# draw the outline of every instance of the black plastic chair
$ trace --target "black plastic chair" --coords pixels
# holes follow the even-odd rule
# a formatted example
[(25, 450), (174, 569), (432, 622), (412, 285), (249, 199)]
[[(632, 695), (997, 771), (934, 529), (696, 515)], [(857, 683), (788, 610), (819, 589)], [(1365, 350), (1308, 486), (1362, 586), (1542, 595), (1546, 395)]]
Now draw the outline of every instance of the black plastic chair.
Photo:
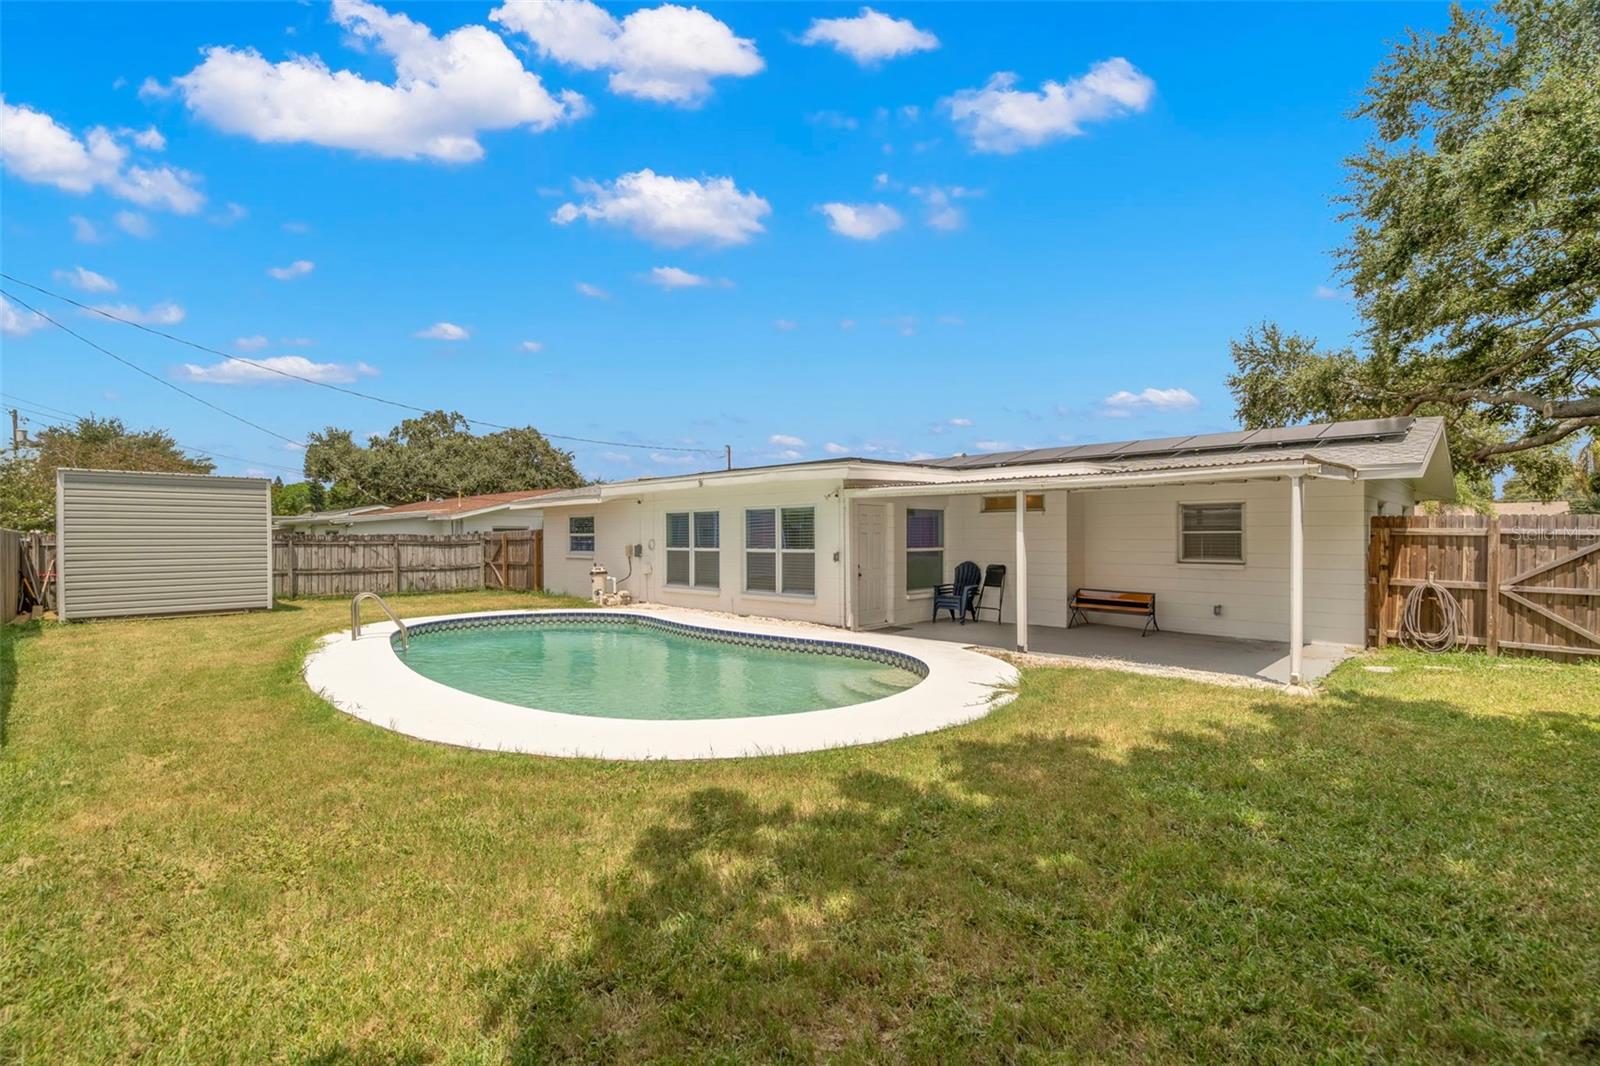
[(967, 560), (956, 568), (953, 583), (936, 585), (934, 589), (933, 621), (937, 621), (939, 610), (948, 610), (952, 618), (964, 625), (966, 618), (972, 607), (972, 602), (980, 587), (981, 574), (977, 564)]
[[(983, 610), (995, 611), (997, 623), (1001, 618), (1005, 590), (1006, 566), (1001, 564), (991, 564), (985, 568), (983, 581), (976, 594), (971, 607), (971, 614), (975, 621), (979, 619), (979, 612)], [(989, 589), (998, 589), (998, 601), (992, 605), (985, 602), (986, 594)]]

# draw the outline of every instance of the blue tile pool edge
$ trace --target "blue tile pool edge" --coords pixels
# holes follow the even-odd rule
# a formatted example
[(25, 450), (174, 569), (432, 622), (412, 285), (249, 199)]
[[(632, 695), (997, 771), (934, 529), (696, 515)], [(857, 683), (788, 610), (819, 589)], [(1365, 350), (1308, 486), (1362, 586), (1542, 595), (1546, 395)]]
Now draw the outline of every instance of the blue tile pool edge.
[[(810, 654), (833, 655), (877, 663), (905, 670), (922, 679), (928, 678), (931, 669), (921, 660), (902, 652), (849, 642), (762, 634), (736, 630), (706, 627), (642, 615), (596, 610), (512, 612), (441, 619), (407, 624), (407, 632), (414, 635), (440, 631), (508, 626), (573, 625), (652, 629), (709, 642)], [(399, 634), (397, 630), (390, 638), (391, 647), (400, 652)]]

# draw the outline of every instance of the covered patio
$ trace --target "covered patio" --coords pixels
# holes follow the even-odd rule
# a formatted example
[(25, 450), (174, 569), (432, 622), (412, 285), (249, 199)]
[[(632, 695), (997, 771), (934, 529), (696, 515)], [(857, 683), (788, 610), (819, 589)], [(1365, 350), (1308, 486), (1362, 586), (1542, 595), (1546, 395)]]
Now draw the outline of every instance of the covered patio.
[[(1360, 641), (1364, 520), (1363, 495), (1352, 468), (1307, 457), (1271, 456), (1188, 468), (1105, 471), (1027, 469), (970, 476), (939, 483), (864, 487), (852, 494), (852, 627), (871, 630), (887, 626), (924, 637), (1021, 652), (1294, 686), (1312, 684), (1324, 676)], [(987, 590), (981, 622), (928, 623), (932, 600), (919, 565), (942, 572), (945, 583), (963, 560), (1005, 567), (1003, 598)], [(1070, 596), (1079, 588), (1121, 590), (1153, 595), (1161, 631), (1140, 637), (1141, 617), (1132, 625), (1102, 624), (1103, 614), (1069, 630)], [(1237, 525), (1221, 534), (1230, 557), (1187, 559), (1179, 542), (1179, 514), (1209, 506), (1234, 514)], [(1308, 619), (1307, 584), (1314, 573), (1314, 620)], [(1314, 519), (1308, 522), (1308, 495), (1316, 494)], [(1308, 553), (1308, 531), (1317, 539)]]
[[(1154, 673), (1203, 674), (1222, 682), (1237, 681), (1289, 685), (1291, 666), (1288, 643), (1173, 632), (1153, 632), (1142, 638), (1138, 629), (1125, 626), (1089, 624), (1068, 628), (1036, 625), (1029, 626), (1027, 654), (1062, 658), (1065, 662)], [(925, 639), (959, 643), (975, 647), (1011, 651), (1018, 647), (1015, 625), (983, 621), (960, 624), (947, 620), (892, 627), (890, 631)], [(1342, 645), (1313, 643), (1303, 647), (1302, 684), (1315, 684), (1353, 653)]]

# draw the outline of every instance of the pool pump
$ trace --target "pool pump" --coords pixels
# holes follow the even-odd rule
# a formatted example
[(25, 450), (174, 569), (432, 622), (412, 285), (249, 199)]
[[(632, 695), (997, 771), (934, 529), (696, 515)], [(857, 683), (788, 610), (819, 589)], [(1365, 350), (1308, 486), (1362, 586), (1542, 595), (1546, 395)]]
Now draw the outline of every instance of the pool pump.
[(633, 601), (633, 594), (626, 590), (618, 590), (616, 579), (610, 577), (608, 571), (603, 565), (596, 563), (590, 568), (591, 586), (591, 597), (596, 606), (629, 606)]

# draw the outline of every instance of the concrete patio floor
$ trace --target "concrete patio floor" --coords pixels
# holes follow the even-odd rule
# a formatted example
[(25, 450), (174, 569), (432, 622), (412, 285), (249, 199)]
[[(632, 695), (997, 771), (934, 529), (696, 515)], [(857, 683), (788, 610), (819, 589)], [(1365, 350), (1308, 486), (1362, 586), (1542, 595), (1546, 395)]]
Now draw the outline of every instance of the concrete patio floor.
[[(1181, 671), (1224, 683), (1287, 684), (1289, 679), (1288, 644), (1171, 632), (1153, 632), (1142, 638), (1138, 629), (1092, 623), (1070, 629), (1035, 625), (1029, 627), (1029, 654), (1078, 660), (1094, 666), (1112, 666), (1157, 673)], [(1014, 625), (968, 621), (964, 626), (947, 620), (934, 623), (921, 622), (891, 630), (924, 639), (955, 642), (1010, 651), (1015, 649)], [(1341, 645), (1314, 643), (1305, 645), (1303, 664), (1306, 684), (1315, 684), (1354, 652)]]

